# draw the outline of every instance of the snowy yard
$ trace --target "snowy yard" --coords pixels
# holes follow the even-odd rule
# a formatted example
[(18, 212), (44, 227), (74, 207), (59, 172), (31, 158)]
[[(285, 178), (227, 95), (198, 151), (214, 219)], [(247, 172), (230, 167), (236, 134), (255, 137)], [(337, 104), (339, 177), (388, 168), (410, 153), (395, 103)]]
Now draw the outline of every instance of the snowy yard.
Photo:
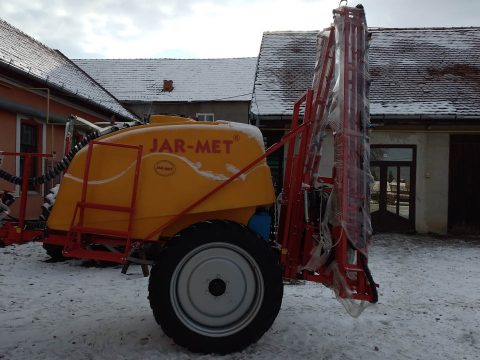
[[(260, 341), (242, 352), (220, 358), (228, 359), (480, 359), (480, 240), (437, 239), (420, 236), (383, 235), (375, 237), (370, 257), (371, 269), (375, 280), (381, 284), (379, 304), (368, 307), (358, 319), (351, 318), (334, 298), (330, 290), (320, 285), (308, 283), (304, 285), (286, 286), (282, 309), (272, 328)], [(147, 299), (147, 279), (142, 277), (140, 267), (131, 267), (127, 275), (122, 275), (119, 268), (94, 268), (81, 266), (81, 261), (73, 260), (61, 263), (49, 263), (40, 243), (29, 244), (0, 249), (0, 359), (206, 359), (212, 357), (193, 354), (173, 344), (154, 321)]]

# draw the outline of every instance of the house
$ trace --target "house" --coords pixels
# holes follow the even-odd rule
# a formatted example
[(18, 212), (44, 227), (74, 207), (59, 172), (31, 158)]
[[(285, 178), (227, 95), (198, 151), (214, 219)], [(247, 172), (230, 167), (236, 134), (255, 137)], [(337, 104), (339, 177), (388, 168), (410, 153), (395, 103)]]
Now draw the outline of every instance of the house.
[[(46, 46), (5, 22), (0, 20), (0, 151), (9, 152), (29, 152), (54, 154), (53, 158), (35, 160), (31, 170), (33, 177), (42, 174), (61, 160), (64, 150), (65, 123), (70, 115), (76, 115), (92, 122), (103, 121), (136, 119), (136, 116), (122, 106), (117, 99), (60, 52)], [(46, 187), (38, 185), (30, 189), (28, 198), (27, 217), (32, 218), (38, 216)], [(21, 176), (23, 161), (18, 157), (4, 155), (0, 157), (0, 168), (12, 175)], [(0, 178), (0, 189), (14, 192), (19, 196), (19, 187)], [(12, 212), (15, 217), (18, 211), (18, 201), (12, 206)], [(45, 186), (53, 186), (53, 182)]]
[(116, 97), (126, 107), (138, 116), (146, 119), (152, 114), (173, 114), (194, 117), (205, 121), (226, 120), (244, 123), (248, 122), (250, 104), (257, 58), (224, 58), (221, 59), (75, 59), (75, 63), (79, 66)]
[[(480, 232), (480, 191), (476, 184), (480, 183), (480, 167), (474, 163), (480, 156), (480, 27), (461, 28), (407, 28), (399, 29), (373, 28), (369, 57), (369, 70), (371, 78), (370, 109), (372, 126), (371, 137), (371, 171), (377, 186), (372, 188), (372, 218), (374, 230), (431, 232), (443, 234), (449, 232)], [(311, 85), (315, 60), (317, 31), (308, 31), (264, 32), (258, 61), (251, 107), (251, 122), (260, 126), (270, 144), (279, 139), (290, 125), (293, 103)], [(330, 176), (333, 163), (332, 134), (325, 139), (322, 175)], [(280, 153), (268, 161), (274, 166), (277, 182), (281, 179), (284, 154)]]

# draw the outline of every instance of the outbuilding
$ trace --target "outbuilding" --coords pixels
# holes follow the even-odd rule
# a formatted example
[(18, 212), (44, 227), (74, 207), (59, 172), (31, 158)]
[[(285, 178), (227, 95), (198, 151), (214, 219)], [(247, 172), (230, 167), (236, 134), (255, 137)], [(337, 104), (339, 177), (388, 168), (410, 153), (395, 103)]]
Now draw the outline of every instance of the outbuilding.
[[(480, 27), (461, 28), (405, 28), (399, 29), (373, 28), (369, 53), (371, 130), (372, 214), (373, 227), (375, 231), (419, 232), (444, 234), (448, 232), (480, 233), (480, 171), (476, 163), (480, 155)], [(283, 135), (290, 124), (293, 103), (311, 85), (316, 53), (317, 31), (264, 32), (260, 51), (251, 106), (251, 122), (259, 126), (266, 135), (268, 143), (273, 143)], [(325, 140), (322, 174), (329, 177), (333, 166), (332, 139), (331, 133)], [(281, 181), (283, 154), (279, 153), (270, 159), (277, 182)]]

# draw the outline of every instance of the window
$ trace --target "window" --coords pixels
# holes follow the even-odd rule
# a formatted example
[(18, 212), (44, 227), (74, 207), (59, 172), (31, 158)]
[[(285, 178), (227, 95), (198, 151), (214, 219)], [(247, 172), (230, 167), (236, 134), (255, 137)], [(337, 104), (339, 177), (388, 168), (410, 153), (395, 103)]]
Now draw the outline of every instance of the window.
[(371, 150), (371, 161), (413, 161), (413, 147), (381, 147), (372, 145)]
[(197, 113), (196, 116), (199, 121), (203, 121), (212, 122), (214, 121), (214, 113)]
[[(40, 142), (41, 125), (32, 120), (21, 120), (20, 124), (19, 147), (19, 152), (33, 153), (37, 153), (41, 152)], [(41, 164), (38, 158), (32, 158), (30, 167), (30, 171), (29, 178), (35, 177), (39, 175), (41, 170), (40, 167)], [(24, 162), (24, 157), (20, 158), (19, 174), (16, 176), (23, 176)], [(32, 185), (29, 185), (29, 191), (37, 191), (36, 187)]]
[(38, 148), (38, 136), (37, 127), (38, 126), (26, 123), (21, 123), (20, 142), (20, 152), (28, 152), (32, 153), (37, 152)]

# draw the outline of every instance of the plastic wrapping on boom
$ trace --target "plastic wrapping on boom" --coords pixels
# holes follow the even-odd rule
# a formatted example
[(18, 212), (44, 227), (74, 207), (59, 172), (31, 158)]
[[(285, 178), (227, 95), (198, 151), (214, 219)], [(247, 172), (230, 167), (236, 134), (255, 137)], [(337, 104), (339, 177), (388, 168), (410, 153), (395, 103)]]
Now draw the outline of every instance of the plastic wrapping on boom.
[(368, 67), (367, 60), (368, 38), (367, 27), (364, 16), (362, 23), (356, 25), (350, 17), (345, 17), (335, 12), (335, 38), (336, 44), (335, 65), (338, 69), (334, 74), (332, 97), (329, 108), (327, 123), (334, 133), (334, 164), (335, 178), (329, 217), (331, 224), (340, 226), (352, 245), (359, 251), (364, 253), (372, 232), (369, 211), (369, 195), (371, 178), (369, 164), (369, 142), (368, 131), (370, 126), (369, 115), (368, 84)]
[[(285, 267), (284, 275), (288, 278), (300, 278), (321, 282), (333, 288), (350, 314), (357, 317), (365, 306), (365, 301), (377, 302), (376, 286), (368, 267), (368, 244), (372, 233), (369, 210), (370, 188), (371, 179), (369, 165), (369, 114), (367, 54), (368, 46), (368, 32), (363, 7), (341, 7), (334, 11), (334, 24), (319, 34), (317, 58), (312, 88), (295, 102), (291, 132), (284, 137), (289, 140), (278, 237), (282, 245), (282, 262)], [(333, 132), (334, 158), (332, 178), (320, 177), (320, 167), (323, 141), (329, 128)], [(298, 136), (297, 142), (292, 136)], [(360, 304), (352, 301), (361, 300)], [(300, 117), (303, 112), (303, 123)]]

